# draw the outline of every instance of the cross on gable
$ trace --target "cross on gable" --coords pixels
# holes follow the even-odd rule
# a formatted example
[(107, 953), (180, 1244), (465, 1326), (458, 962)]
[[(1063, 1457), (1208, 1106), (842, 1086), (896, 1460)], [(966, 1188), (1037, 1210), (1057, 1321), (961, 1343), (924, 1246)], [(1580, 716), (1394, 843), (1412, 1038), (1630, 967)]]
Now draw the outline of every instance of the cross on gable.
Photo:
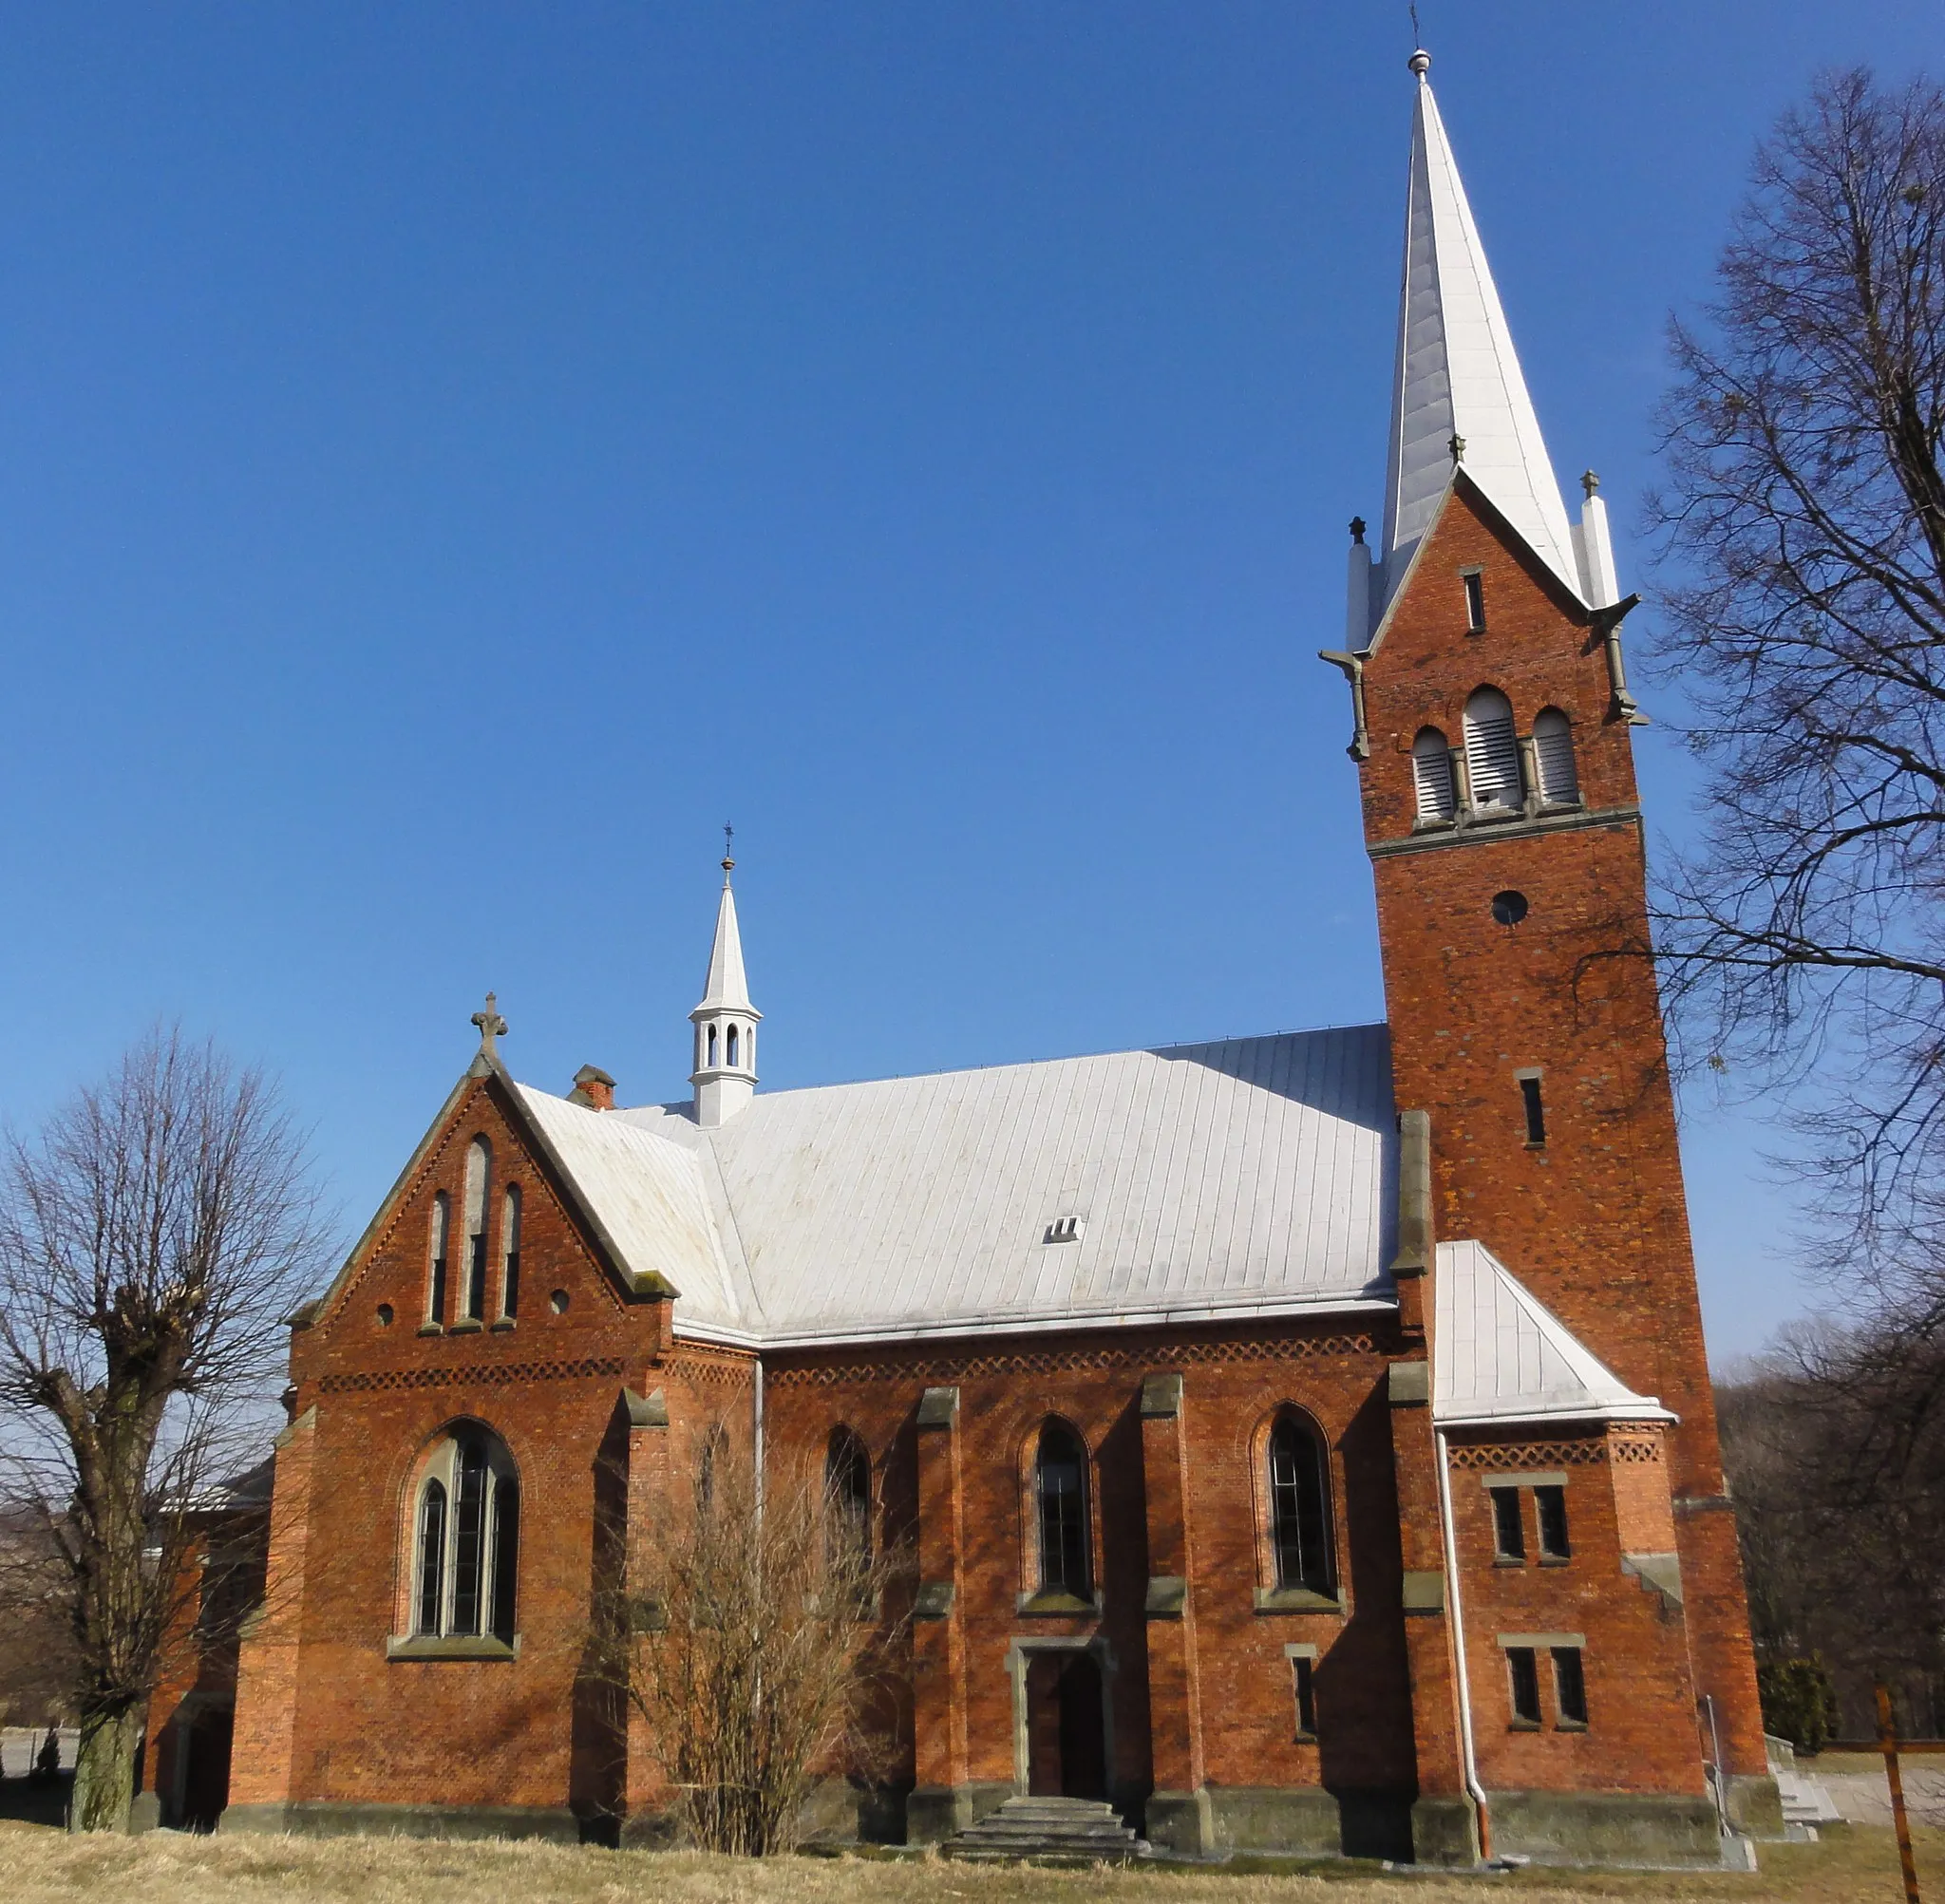
[(488, 1055), (496, 1055), (496, 1038), (508, 1032), (508, 1023), (497, 1012), (495, 992), (488, 991), (483, 1009), (473, 1014), (470, 1021), (480, 1030), (482, 1050)]

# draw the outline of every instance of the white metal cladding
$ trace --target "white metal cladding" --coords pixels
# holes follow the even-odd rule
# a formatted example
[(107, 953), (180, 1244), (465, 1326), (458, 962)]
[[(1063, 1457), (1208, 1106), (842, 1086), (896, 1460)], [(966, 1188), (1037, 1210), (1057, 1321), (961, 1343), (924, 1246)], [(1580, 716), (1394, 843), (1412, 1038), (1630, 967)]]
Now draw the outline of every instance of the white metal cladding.
[(1487, 261), (1430, 86), (1418, 85), (1411, 151), (1406, 243), (1384, 540), (1387, 600), (1395, 594), (1416, 547), (1429, 527), (1453, 472), (1451, 438), (1463, 439), (1463, 467), (1538, 555), (1570, 590), (1579, 591), (1579, 572), (1566, 513)]
[(1672, 1419), (1655, 1399), (1633, 1393), (1527, 1291), (1482, 1244), (1471, 1240), (1439, 1244), (1435, 1254), (1433, 1412), (1441, 1426), (1489, 1421), (1558, 1418)]
[(1455, 782), (1449, 745), (1444, 734), (1434, 729), (1420, 734), (1413, 744), (1413, 766), (1417, 801), (1417, 814), (1420, 819), (1450, 819), (1455, 815), (1457, 802)]
[(1535, 754), (1543, 800), (1553, 803), (1570, 803), (1579, 798), (1571, 727), (1564, 714), (1551, 707), (1538, 715), (1534, 728)]
[(1469, 699), (1463, 713), (1463, 736), (1472, 802), (1476, 806), (1518, 807), (1521, 801), (1520, 752), (1512, 707), (1504, 695), (1493, 688), (1482, 688)]
[[(658, 1270), (679, 1288), (677, 1329), (772, 1341), (958, 1332), (1086, 1321), (1106, 1324), (1388, 1301), (1396, 1143), (1387, 1028), (1374, 1025), (760, 1095), (729, 1123), (703, 1132), (683, 1105), (598, 1113), (525, 1090), (567, 1167), (636, 1270)], [(1067, 1216), (1082, 1218), (1074, 1242), (1048, 1244), (1048, 1226)]]

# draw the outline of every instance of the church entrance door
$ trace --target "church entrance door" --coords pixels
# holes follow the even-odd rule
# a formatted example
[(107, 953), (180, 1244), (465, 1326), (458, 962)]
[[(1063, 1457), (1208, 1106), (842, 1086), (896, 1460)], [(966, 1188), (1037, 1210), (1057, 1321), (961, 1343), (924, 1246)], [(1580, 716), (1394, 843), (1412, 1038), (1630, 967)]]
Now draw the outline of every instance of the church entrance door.
[(1096, 1799), (1105, 1798), (1105, 1763), (1102, 1676), (1097, 1659), (1088, 1651), (1048, 1651), (1031, 1653), (1027, 1663), (1026, 1687), (1029, 1795)]

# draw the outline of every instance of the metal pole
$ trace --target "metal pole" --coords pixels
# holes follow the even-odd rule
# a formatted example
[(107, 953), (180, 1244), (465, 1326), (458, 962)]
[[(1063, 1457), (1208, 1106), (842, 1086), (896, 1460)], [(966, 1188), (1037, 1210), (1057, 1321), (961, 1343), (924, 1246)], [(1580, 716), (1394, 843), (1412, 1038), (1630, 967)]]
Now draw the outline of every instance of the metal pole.
[(1890, 1692), (1881, 1679), (1875, 1686), (1879, 1728), (1879, 1742), (1885, 1763), (1907, 1904), (1921, 1904), (1905, 1801)]

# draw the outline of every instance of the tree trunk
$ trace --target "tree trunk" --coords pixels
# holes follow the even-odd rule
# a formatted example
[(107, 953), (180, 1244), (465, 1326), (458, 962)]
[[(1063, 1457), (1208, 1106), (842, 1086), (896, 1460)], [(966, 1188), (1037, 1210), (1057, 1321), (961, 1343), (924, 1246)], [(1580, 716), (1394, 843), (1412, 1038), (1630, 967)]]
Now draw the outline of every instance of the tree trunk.
[(76, 1833), (99, 1831), (126, 1832), (133, 1797), (137, 1753), (142, 1741), (143, 1709), (139, 1704), (87, 1711), (83, 1716), (69, 1817), (69, 1830)]

